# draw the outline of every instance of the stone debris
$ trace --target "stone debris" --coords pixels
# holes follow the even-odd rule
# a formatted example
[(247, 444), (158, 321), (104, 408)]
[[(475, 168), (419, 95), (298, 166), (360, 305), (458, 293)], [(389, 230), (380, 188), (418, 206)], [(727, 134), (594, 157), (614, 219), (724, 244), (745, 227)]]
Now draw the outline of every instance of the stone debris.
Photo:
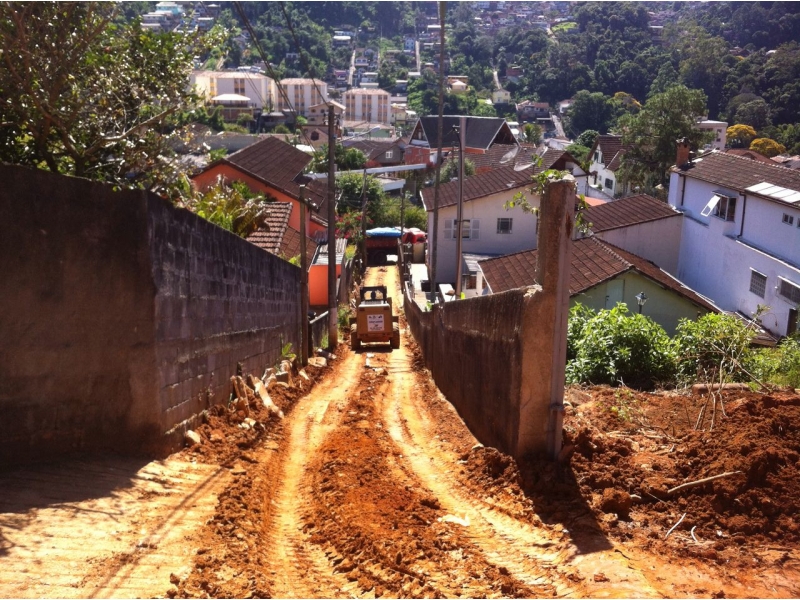
[(310, 357), (308, 360), (308, 366), (311, 366), (319, 368), (323, 368), (327, 366), (327, 360), (323, 357)]
[(187, 446), (191, 447), (202, 443), (202, 439), (200, 435), (196, 432), (192, 430), (188, 430), (184, 435), (184, 439)]

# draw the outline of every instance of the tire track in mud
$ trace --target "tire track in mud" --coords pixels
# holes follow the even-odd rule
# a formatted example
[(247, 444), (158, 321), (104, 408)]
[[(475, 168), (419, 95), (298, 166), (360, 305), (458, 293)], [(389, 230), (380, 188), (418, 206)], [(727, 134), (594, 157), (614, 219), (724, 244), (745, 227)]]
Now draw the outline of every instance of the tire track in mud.
[(292, 412), (281, 453), (272, 459), (265, 475), (277, 485), (265, 500), (265, 538), (269, 540), (266, 554), (269, 558), (270, 594), (274, 597), (296, 598), (311, 597), (339, 597), (353, 586), (343, 576), (334, 574), (329, 558), (321, 547), (311, 543), (305, 529), (303, 515), (315, 491), (309, 488), (305, 480), (305, 474), (309, 461), (329, 434), (335, 430), (341, 419), (343, 404), (338, 398), (344, 398), (356, 382), (359, 363), (355, 357), (348, 356), (340, 367), (336, 377), (328, 379), (300, 401)]
[(393, 384), (384, 369), (365, 368), (357, 391), (351, 396), (339, 428), (329, 436), (319, 450), (309, 473), (317, 493), (305, 518), (313, 543), (330, 548), (336, 569), (357, 584), (360, 594), (412, 597), (552, 597), (556, 591), (544, 581), (528, 584), (511, 575), (505, 567), (493, 564), (473, 543), (469, 526), (446, 512), (409, 468), (404, 457), (384, 427), (378, 409), (387, 395), (391, 395)]
[[(394, 442), (400, 447), (406, 461), (424, 486), (431, 490), (443, 507), (470, 522), (472, 542), (480, 548), (493, 563), (500, 565), (512, 575), (529, 585), (546, 583), (553, 585), (558, 597), (569, 597), (633, 595), (639, 597), (661, 597), (662, 593), (649, 583), (645, 574), (613, 549), (597, 551), (586, 557), (570, 541), (562, 527), (546, 526), (524, 501), (521, 490), (516, 490), (500, 499), (493, 497), (498, 491), (502, 494), (510, 490), (486, 490), (486, 495), (479, 497), (466, 480), (469, 476), (458, 466), (466, 457), (440, 437), (442, 420), (449, 420), (448, 437), (455, 437), (471, 446), (478, 444), (453, 408), (442, 396), (410, 351), (406, 330), (405, 343), (382, 363), (395, 378), (394, 393), (386, 397), (380, 411)], [(430, 404), (438, 402), (437, 419), (429, 412)], [(401, 293), (395, 279), (395, 285), (388, 284), (397, 298)], [(613, 572), (614, 583), (603, 586)], [(593, 575), (603, 573), (599, 581)], [(415, 404), (413, 397), (423, 401)]]

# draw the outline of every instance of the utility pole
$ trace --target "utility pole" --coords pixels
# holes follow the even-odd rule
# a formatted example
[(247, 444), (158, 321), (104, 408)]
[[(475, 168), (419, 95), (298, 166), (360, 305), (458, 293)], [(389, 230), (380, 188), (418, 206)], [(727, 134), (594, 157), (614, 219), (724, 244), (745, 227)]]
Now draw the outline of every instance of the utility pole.
[(300, 208), (300, 229), (301, 245), (300, 249), (301, 275), (301, 332), (300, 355), (300, 364), (305, 367), (308, 363), (308, 358), (311, 347), (311, 339), (309, 333), (309, 321), (308, 314), (309, 310), (308, 281), (308, 270), (306, 246), (306, 207), (305, 192), (306, 186), (301, 183), (299, 192)]
[(430, 269), (429, 278), (433, 301), (436, 302), (437, 284), (437, 256), (438, 234), (439, 192), (442, 156), (443, 118), (444, 94), (445, 25), (446, 9), (446, 1), (440, 0), (439, 5), (440, 41), (438, 114), (437, 127), (437, 138), (439, 142), (439, 147), (437, 151), (435, 170), (436, 168), (434, 195), (433, 218), (433, 234), (430, 238), (429, 250), (430, 254)]
[(328, 226), (328, 275), (329, 349), (334, 350), (338, 344), (338, 320), (336, 290), (336, 249), (335, 226), (335, 156), (336, 130), (334, 105), (330, 104), (328, 108), (328, 187), (327, 192), (328, 208), (327, 212)]
[(464, 153), (466, 122), (466, 117), (461, 115), (459, 129), (459, 192), (457, 208), (457, 228), (456, 251), (456, 258), (457, 262), (456, 269), (455, 295), (455, 299), (461, 299), (463, 270), (462, 263), (463, 207), (464, 164)]

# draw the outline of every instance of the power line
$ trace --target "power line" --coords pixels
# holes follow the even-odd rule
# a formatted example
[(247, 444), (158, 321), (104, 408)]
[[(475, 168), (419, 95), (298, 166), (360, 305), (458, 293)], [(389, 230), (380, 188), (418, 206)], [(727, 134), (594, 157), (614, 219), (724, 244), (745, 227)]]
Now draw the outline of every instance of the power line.
[[(255, 32), (239, 1), (233, 3), (238, 14), (249, 34), (259, 55), (264, 63), (271, 78), (275, 81), (278, 94), (282, 97), (287, 107), (297, 115), (297, 111), (280, 83), (280, 80), (271, 65), (262, 48)], [(300, 133), (306, 142), (308, 146), (313, 147), (306, 133), (301, 126)], [(318, 153), (315, 149), (315, 155)]]

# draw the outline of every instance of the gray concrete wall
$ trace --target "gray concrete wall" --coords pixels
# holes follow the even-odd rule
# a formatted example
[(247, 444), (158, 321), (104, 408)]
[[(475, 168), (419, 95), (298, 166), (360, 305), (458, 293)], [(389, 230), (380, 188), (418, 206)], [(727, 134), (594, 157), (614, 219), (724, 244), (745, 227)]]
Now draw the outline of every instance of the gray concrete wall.
[(299, 326), (299, 269), (183, 210), (176, 209), (158, 197), (141, 192), (112, 192), (112, 187), (25, 168), (2, 165), (0, 169), (0, 273), (0, 340), (0, 463), (11, 463), (79, 450), (112, 449), (117, 452), (163, 454), (180, 444), (182, 432), (209, 403), (227, 401), (230, 376), (240, 361), (248, 371), (258, 371), (278, 360), (281, 338), (297, 345)]
[(497, 294), (434, 305), (433, 311), (424, 311), (413, 301), (413, 294), (407, 285), (404, 301), (405, 314), (411, 330), (438, 387), (455, 407), (474, 435), (483, 443), (516, 456), (545, 453), (555, 456), (561, 445), (564, 378), (566, 359), (566, 329), (568, 313), (568, 284), (572, 228), (574, 220), (574, 183), (569, 179), (552, 185), (542, 200), (539, 240), (540, 270), (536, 279), (543, 284)]

